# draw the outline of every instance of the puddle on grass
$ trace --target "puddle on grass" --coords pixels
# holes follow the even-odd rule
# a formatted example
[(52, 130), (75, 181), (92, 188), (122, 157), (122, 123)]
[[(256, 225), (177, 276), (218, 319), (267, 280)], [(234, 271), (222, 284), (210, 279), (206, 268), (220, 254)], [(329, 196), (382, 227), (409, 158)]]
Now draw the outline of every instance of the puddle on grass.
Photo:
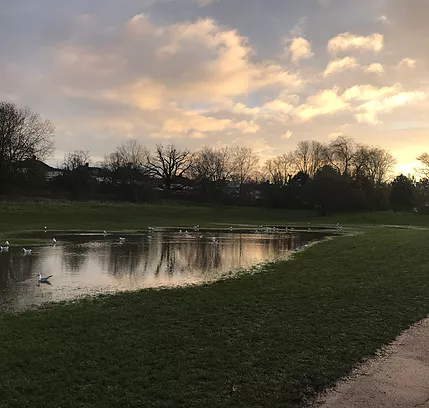
[[(210, 282), (224, 277), (232, 272), (252, 267), (262, 262), (287, 258), (293, 250), (311, 242), (319, 240), (330, 234), (326, 232), (288, 232), (284, 230), (254, 231), (192, 231), (188, 232), (170, 231), (160, 231), (129, 235), (89, 233), (63, 234), (55, 234), (58, 243), (53, 244), (53, 233), (43, 234), (42, 238), (46, 239), (47, 245), (32, 248), (32, 255), (24, 255), (22, 247), (14, 247), (12, 241), (8, 252), (0, 252), (0, 311), (9, 311), (20, 310), (52, 301), (71, 300), (81, 296), (154, 287), (172, 286)], [(37, 276), (38, 272), (44, 276), (53, 275), (50, 281), (52, 285), (42, 284), (37, 286)], [(125, 242), (120, 242), (119, 236), (125, 237)]]

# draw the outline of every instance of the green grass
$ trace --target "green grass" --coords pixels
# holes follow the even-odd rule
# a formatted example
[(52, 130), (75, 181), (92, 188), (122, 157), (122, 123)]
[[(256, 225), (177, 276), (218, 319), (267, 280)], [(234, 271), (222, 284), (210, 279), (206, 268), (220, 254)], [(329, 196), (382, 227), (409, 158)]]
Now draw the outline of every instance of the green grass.
[(356, 363), (373, 354), (411, 324), (428, 315), (429, 275), (427, 265), (427, 230), (369, 229), (365, 234), (336, 238), (312, 247), (296, 256), (295, 260), (268, 265), (262, 273), (218, 282), (211, 285), (159, 291), (149, 290), (82, 301), (14, 315), (0, 315), (0, 407), (16, 408), (85, 407), (296, 407), (349, 372)]
[(327, 217), (318, 217), (315, 211), (301, 211), (232, 207), (221, 206), (217, 207), (200, 205), (175, 204), (140, 205), (128, 204), (66, 202), (0, 202), (0, 240), (10, 233), (21, 231), (43, 230), (46, 225), (51, 230), (66, 230), (75, 229), (98, 230), (138, 230), (145, 229), (149, 226), (156, 227), (165, 227), (172, 226), (188, 228), (199, 223), (200, 227), (228, 227), (232, 224), (238, 226), (254, 226), (272, 224), (307, 224), (308, 221), (313, 225), (334, 225), (338, 222), (350, 225), (380, 225), (384, 224), (413, 225), (429, 225), (429, 217), (410, 213), (391, 213), (333, 214)]

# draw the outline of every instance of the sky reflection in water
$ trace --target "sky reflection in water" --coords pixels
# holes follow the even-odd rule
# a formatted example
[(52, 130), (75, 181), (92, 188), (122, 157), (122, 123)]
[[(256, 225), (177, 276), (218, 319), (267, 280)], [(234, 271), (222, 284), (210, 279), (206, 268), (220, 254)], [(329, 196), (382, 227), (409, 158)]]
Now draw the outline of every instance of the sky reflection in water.
[[(110, 235), (104, 236), (95, 234), (57, 235), (58, 244), (33, 248), (32, 255), (24, 256), (21, 248), (11, 246), (9, 252), (0, 253), (0, 310), (17, 310), (48, 302), (73, 299), (85, 295), (153, 287), (193, 284), (216, 280), (228, 273), (252, 266), (264, 261), (288, 257), (293, 249), (322, 237), (320, 233), (271, 233), (196, 232), (183, 233), (165, 231), (148, 234), (128, 235), (124, 243), (119, 243), (119, 235)], [(37, 276), (39, 272), (44, 276), (52, 274), (51, 285), (37, 285)], [(218, 243), (213, 243), (213, 237), (218, 238)], [(52, 242), (52, 237), (46, 237), (48, 242)]]

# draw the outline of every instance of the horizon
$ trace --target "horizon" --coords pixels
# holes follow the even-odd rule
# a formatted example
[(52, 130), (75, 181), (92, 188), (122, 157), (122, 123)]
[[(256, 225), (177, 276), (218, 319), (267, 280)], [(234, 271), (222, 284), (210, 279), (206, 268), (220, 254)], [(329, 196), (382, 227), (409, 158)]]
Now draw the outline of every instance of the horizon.
[(47, 162), (57, 165), (68, 151), (87, 150), (96, 162), (127, 139), (134, 138), (152, 150), (157, 143), (170, 144), (196, 151), (205, 145), (251, 146), (264, 160), (294, 150), (299, 141), (314, 140), (327, 143), (340, 134), (350, 137), (357, 142), (389, 150), (397, 160), (395, 174), (412, 174), (418, 165), (417, 156), (429, 150), (429, 86), (428, 63), (429, 29), (423, 17), (429, 15), (429, 4), (423, 0), (408, 3), (403, 0), (385, 0), (354, 2), (350, 0), (304, 0), (298, 3), (290, 0), (156, 0), (115, 2), (96, 0), (88, 4), (82, 0), (69, 3), (50, 0), (24, 0), (6, 4), (0, 18), (0, 33), (4, 41), (1, 55), (0, 100), (10, 100), (21, 106), (25, 105), (49, 120), (56, 126), (55, 157)]

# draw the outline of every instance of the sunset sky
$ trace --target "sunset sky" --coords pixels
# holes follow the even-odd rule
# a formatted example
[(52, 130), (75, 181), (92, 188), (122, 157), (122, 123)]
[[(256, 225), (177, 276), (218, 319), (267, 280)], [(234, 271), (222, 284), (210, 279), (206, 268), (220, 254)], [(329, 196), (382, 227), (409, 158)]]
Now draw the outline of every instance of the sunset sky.
[(59, 163), (65, 152), (77, 149), (89, 150), (93, 160), (98, 160), (128, 138), (136, 138), (150, 149), (160, 142), (196, 150), (204, 145), (250, 146), (266, 158), (293, 150), (299, 141), (312, 139), (327, 143), (341, 133), (359, 142), (389, 149), (399, 162), (397, 170), (407, 173), (417, 164), (415, 157), (429, 149), (429, 0), (76, 0), (2, 0), (0, 15), (0, 99), (27, 105), (56, 124), (56, 150), (54, 164)]

